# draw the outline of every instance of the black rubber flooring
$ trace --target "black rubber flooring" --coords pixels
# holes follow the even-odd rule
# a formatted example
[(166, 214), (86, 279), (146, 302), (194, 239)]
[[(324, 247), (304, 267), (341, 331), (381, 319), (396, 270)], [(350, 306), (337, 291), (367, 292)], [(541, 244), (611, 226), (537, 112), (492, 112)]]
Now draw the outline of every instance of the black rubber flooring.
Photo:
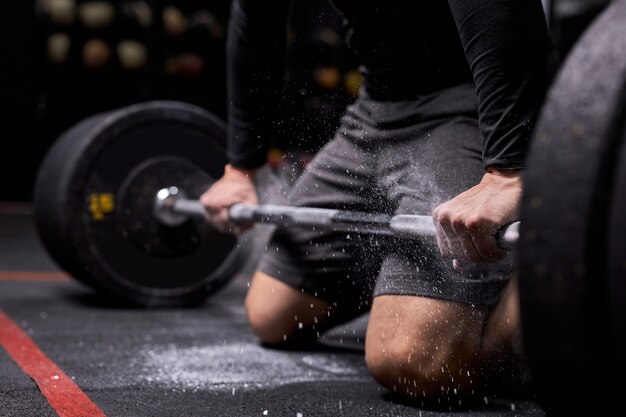
[[(213, 416), (423, 416), (542, 416), (543, 412), (535, 401), (524, 399), (485, 398), (485, 402), (466, 411), (445, 411), (424, 409), (399, 402), (371, 379), (364, 364), (363, 353), (358, 350), (366, 317), (330, 332), (327, 336), (327, 346), (308, 351), (279, 351), (261, 347), (247, 327), (243, 306), (248, 276), (242, 275), (233, 280), (225, 289), (209, 298), (201, 308), (148, 310), (125, 307), (105, 299), (73, 280), (41, 279), (40, 271), (58, 271), (39, 245), (27, 211), (0, 205), (0, 308), (29, 335), (42, 351), (64, 371), (108, 417)], [(0, 416), (44, 417), (57, 415), (37, 387), (4, 350), (0, 348)]]

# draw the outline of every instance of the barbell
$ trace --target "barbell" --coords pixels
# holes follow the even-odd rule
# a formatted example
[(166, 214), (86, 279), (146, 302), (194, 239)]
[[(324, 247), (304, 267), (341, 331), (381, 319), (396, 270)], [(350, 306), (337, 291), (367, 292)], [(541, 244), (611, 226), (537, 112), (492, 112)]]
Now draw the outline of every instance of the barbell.
[[(228, 211), (229, 220), (234, 223), (264, 223), (284, 227), (301, 227), (340, 232), (347, 232), (393, 236), (409, 238), (435, 237), (437, 232), (431, 216), (400, 214), (391, 216), (386, 214), (348, 211), (313, 207), (297, 207), (268, 204), (258, 206), (239, 203), (230, 207)], [(184, 224), (190, 217), (205, 218), (207, 213), (200, 201), (184, 198), (185, 192), (174, 185), (159, 190), (154, 197), (153, 215), (163, 224), (174, 227)], [(512, 222), (501, 229), (496, 235), (496, 240), (501, 249), (512, 250), (517, 243), (519, 235), (519, 222)]]
[[(515, 246), (525, 349), (542, 403), (549, 415), (600, 415), (613, 407), (620, 407), (625, 386), (626, 356), (622, 353), (626, 333), (626, 122), (626, 0), (614, 1), (591, 25), (568, 56), (548, 94), (533, 135), (524, 178), (521, 221), (499, 232), (501, 245)], [(205, 221), (198, 197), (220, 176), (227, 161), (224, 150), (225, 130), (223, 122), (203, 109), (188, 104), (155, 100), (89, 117), (63, 134), (50, 150), (40, 168), (35, 187), (35, 218), (42, 242), (61, 267), (83, 282), (143, 306), (169, 306), (198, 303), (224, 285), (241, 267), (250, 250), (244, 239), (214, 229)], [(308, 208), (260, 206), (232, 206), (230, 216), (247, 221), (274, 222), (283, 227), (324, 227), (335, 230), (415, 236), (432, 234), (432, 221), (409, 217)], [(519, 231), (519, 241), (513, 237)]]

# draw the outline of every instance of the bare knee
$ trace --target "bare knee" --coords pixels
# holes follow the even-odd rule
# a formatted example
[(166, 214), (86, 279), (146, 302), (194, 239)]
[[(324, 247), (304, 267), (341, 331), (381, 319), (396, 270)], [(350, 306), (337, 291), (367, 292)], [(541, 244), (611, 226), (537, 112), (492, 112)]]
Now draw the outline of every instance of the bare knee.
[(376, 348), (369, 345), (366, 351), (366, 363), (373, 377), (383, 386), (392, 391), (403, 396), (420, 400), (437, 401), (443, 398), (456, 398), (461, 396), (474, 395), (478, 388), (478, 375), (473, 376), (472, 352), (467, 352), (465, 348), (457, 352), (452, 347), (421, 345), (409, 345), (402, 343), (394, 345), (380, 346)]
[(327, 312), (330, 306), (326, 303), (314, 297), (304, 293), (262, 272), (257, 272), (252, 279), (251, 285), (246, 297), (245, 306), (250, 327), (263, 344), (278, 345), (288, 343), (295, 343), (317, 337), (321, 325), (328, 316)]
[(288, 338), (291, 338), (295, 330), (293, 325), (275, 308), (266, 308), (262, 306), (254, 296), (249, 294), (246, 298), (246, 311), (250, 328), (262, 343), (273, 345), (280, 344), (286, 342)]
[[(444, 317), (432, 317), (432, 311), (440, 311), (452, 318), (456, 313), (439, 309), (438, 302), (429, 303), (425, 302), (404, 308), (399, 300), (390, 299), (388, 303), (375, 300), (366, 337), (366, 363), (372, 375), (379, 383), (397, 394), (417, 400), (432, 402), (438, 402), (443, 399), (450, 401), (457, 401), (462, 397), (471, 396), (478, 392), (479, 375), (474, 371), (480, 358), (480, 317), (467, 320), (461, 332), (447, 330), (455, 326), (447, 323)], [(431, 312), (419, 311), (432, 308)]]
[(429, 391), (423, 395), (429, 394), (432, 389), (430, 382), (429, 384), (427, 365), (420, 357), (419, 347), (410, 345), (404, 341), (396, 341), (383, 345), (372, 343), (366, 339), (366, 363), (369, 370), (373, 377), (382, 385), (394, 392), (411, 397), (415, 395), (419, 390), (425, 390)]

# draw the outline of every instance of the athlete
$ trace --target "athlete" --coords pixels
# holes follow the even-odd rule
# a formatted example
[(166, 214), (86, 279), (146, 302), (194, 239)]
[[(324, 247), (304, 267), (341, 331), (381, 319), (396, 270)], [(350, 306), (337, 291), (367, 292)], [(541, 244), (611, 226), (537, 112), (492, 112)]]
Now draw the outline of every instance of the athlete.
[[(360, 60), (364, 81), (356, 101), (346, 109), (334, 137), (316, 155), (291, 190), (288, 204), (387, 213), (431, 214), (438, 231), (437, 239), (411, 241), (334, 232), (276, 230), (253, 279), (245, 302), (250, 325), (263, 344), (277, 346), (313, 343), (325, 330), (370, 310), (365, 347), (366, 364), (375, 379), (393, 392), (422, 401), (455, 401), (496, 389), (524, 359), (520, 348), (518, 300), (511, 259), (497, 244), (494, 236), (500, 227), (517, 219), (522, 187), (522, 173), (533, 126), (548, 83), (548, 57), (552, 49), (540, 0), (359, 0), (333, 0), (349, 30), (348, 42)], [(266, 161), (266, 151), (282, 83), (289, 1), (234, 0), (228, 35), (229, 118), (228, 157), (224, 175), (200, 198), (212, 223), (221, 230), (233, 230), (226, 210), (234, 203), (257, 203), (253, 180), (256, 172)]]

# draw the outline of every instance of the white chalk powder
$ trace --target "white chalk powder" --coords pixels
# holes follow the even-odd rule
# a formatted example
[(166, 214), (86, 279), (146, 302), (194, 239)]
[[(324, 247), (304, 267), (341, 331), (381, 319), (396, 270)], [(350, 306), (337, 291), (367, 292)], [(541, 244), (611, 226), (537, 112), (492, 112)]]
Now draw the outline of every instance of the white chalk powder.
[(238, 388), (278, 386), (298, 382), (340, 380), (368, 380), (367, 372), (360, 361), (354, 363), (347, 358), (332, 353), (309, 353), (305, 355), (268, 349), (252, 344), (237, 343), (219, 346), (193, 347), (181, 348), (174, 346), (142, 352), (141, 369), (138, 376), (144, 382), (175, 388), (196, 389), (226, 389), (234, 394)]

